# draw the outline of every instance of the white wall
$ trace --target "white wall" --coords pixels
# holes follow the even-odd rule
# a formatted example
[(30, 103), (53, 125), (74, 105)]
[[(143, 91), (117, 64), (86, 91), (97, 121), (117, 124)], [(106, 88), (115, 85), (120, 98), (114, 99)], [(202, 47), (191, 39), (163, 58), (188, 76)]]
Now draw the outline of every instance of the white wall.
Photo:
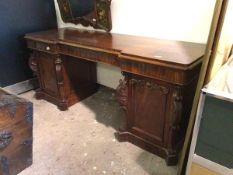
[[(219, 41), (217, 44), (217, 51), (212, 54), (215, 54), (211, 61), (210, 61), (209, 65), (211, 69), (208, 79), (210, 80), (214, 78), (216, 74), (222, 66), (228, 59), (232, 46), (233, 42), (233, 25), (232, 21), (233, 13), (233, 0), (229, 1), (222, 29)], [(218, 86), (225, 86), (222, 84), (218, 84)], [(224, 81), (223, 78), (222, 81)]]
[[(112, 9), (112, 18), (113, 26), (112, 33), (119, 33), (133, 35), (143, 36), (167, 39), (188, 41), (193, 42), (206, 43), (207, 40), (215, 3), (215, 0), (112, 0), (111, 11)], [(110, 66), (99, 64), (97, 68), (98, 78), (99, 83), (110, 87), (115, 88), (121, 76), (119, 68), (114, 68)], [(58, 25), (60, 27), (72, 27), (83, 28), (79, 25), (65, 24), (62, 22), (60, 14), (58, 8), (57, 1), (55, 0), (55, 4), (57, 13)], [(90, 26), (89, 29), (93, 29)]]

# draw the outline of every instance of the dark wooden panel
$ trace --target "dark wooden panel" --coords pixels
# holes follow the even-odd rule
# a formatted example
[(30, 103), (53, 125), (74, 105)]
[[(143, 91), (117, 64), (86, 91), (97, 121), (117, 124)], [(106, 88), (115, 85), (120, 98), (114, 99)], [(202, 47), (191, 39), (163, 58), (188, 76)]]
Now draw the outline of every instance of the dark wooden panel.
[(156, 143), (162, 145), (164, 136), (163, 129), (165, 127), (166, 115), (168, 110), (167, 108), (167, 104), (169, 88), (166, 87), (160, 83), (152, 80), (137, 76), (132, 76), (129, 80), (129, 100), (130, 100), (128, 108), (129, 114), (128, 120), (130, 127), (129, 125), (129, 130), (136, 135), (141, 136), (139, 137), (145, 138), (153, 143)]
[(49, 55), (39, 52), (37, 54), (37, 59), (36, 59), (38, 66), (38, 73), (40, 77), (39, 82), (40, 80), (41, 89), (47, 93), (51, 95), (56, 97), (58, 94), (58, 89), (56, 77), (55, 64), (55, 59), (53, 55)]
[(66, 56), (62, 56), (63, 63), (64, 67), (64, 81), (65, 89), (64, 91), (68, 99), (68, 102), (69, 106), (72, 105), (77, 102), (80, 101), (94, 93), (97, 90), (98, 86), (96, 82), (97, 81), (96, 68), (96, 63), (80, 59), (76, 59), (72, 57)]
[(69, 82), (73, 90), (82, 88), (91, 84), (94, 82), (96, 82), (96, 63), (95, 63), (80, 59), (78, 60), (72, 57), (64, 56), (63, 55), (64, 64), (66, 71), (67, 74), (69, 78)]

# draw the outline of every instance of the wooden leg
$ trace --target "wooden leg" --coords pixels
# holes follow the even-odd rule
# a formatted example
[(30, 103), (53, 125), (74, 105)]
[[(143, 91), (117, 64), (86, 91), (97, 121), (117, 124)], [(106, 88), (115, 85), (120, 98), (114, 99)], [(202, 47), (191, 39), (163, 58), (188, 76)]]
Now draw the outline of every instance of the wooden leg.
[(173, 166), (177, 165), (178, 161), (178, 155), (176, 154), (167, 154), (165, 159), (167, 166)]
[(68, 110), (69, 105), (67, 104), (69, 103), (59, 103), (57, 106), (59, 110), (64, 111)]
[(37, 89), (35, 94), (35, 98), (38, 100), (44, 99), (44, 95), (42, 91), (39, 89)]

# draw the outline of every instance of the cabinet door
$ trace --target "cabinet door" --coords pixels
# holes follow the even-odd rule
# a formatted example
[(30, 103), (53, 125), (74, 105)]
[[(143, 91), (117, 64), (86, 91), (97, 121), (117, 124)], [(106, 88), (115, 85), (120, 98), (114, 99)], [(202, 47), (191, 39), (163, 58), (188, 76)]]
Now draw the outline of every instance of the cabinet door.
[(128, 127), (130, 131), (136, 135), (149, 141), (153, 143), (161, 145), (163, 144), (164, 130), (167, 112), (168, 94), (169, 89), (164, 86), (159, 84), (153, 80), (148, 79), (144, 78), (135, 77), (129, 80), (129, 93), (130, 97), (129, 110), (129, 116)]
[(55, 63), (55, 57), (52, 55), (44, 53), (40, 53), (40, 51), (37, 56), (38, 74), (40, 85), (41, 90), (50, 95), (54, 97), (56, 97), (58, 94), (58, 88), (56, 76)]

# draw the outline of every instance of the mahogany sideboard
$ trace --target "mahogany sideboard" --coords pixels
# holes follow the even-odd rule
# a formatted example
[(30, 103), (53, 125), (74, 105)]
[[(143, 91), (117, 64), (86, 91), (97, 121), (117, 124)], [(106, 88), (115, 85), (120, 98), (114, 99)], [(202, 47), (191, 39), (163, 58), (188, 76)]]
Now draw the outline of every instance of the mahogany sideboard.
[(128, 141), (142, 148), (165, 158), (167, 165), (175, 165), (178, 160), (178, 154), (182, 146), (191, 108), (205, 47), (205, 45), (194, 43), (164, 40), (133, 36), (68, 28), (64, 28), (26, 35), (28, 47), (33, 50), (30, 62), (31, 69), (37, 74), (40, 83), (40, 87), (36, 92), (36, 99), (45, 99), (57, 105), (60, 110), (67, 110), (69, 106), (87, 97), (96, 92), (98, 85), (96, 82), (96, 62), (104, 63), (120, 67), (124, 77), (117, 89), (117, 93), (120, 104), (126, 113), (125, 122), (116, 134), (119, 141)]

